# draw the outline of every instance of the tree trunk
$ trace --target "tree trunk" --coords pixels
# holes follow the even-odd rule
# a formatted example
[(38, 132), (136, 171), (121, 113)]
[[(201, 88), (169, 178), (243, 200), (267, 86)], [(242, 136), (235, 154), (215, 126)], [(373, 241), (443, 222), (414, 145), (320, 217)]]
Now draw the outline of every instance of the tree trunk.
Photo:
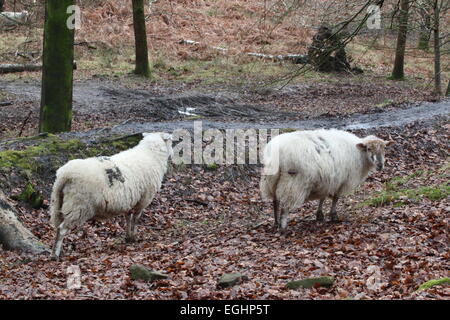
[(442, 94), (441, 81), (441, 64), (440, 41), (440, 25), (439, 21), (440, 15), (439, 0), (434, 0), (434, 23), (433, 27), (434, 41), (434, 54), (435, 58), (434, 61), (434, 74), (435, 92), (438, 96)]
[(5, 250), (17, 250), (34, 254), (49, 253), (49, 249), (43, 244), (27, 229), (26, 229), (18, 219), (13, 209), (6, 201), (5, 195), (0, 190), (0, 246), (1, 244)]
[(431, 36), (431, 18), (428, 12), (423, 12), (419, 13), (421, 14), (423, 21), (421, 22), (420, 29), (419, 40), (418, 45), (418, 49), (425, 50), (429, 50), (429, 43)]
[(150, 70), (148, 54), (147, 36), (144, 9), (144, 0), (132, 0), (133, 12), (133, 20), (135, 39), (136, 63), (135, 69), (134, 73), (146, 77), (150, 77)]
[(404, 78), (404, 58), (406, 46), (406, 42), (408, 25), (409, 0), (401, 0), (400, 5), (399, 22), (399, 26), (397, 42), (395, 59), (394, 66), (391, 78), (396, 80), (400, 80)]
[(449, 97), (450, 97), (450, 80), (449, 80), (446, 92), (446, 96)]
[(4, 6), (5, 0), (0, 0), (0, 12), (3, 12), (4, 10)]
[(67, 13), (67, 8), (74, 4), (75, 0), (46, 0), (45, 5), (45, 13), (43, 62), (40, 117), (39, 132), (45, 132), (52, 133), (70, 131), (71, 127), (72, 113), (73, 63), (74, 53), (73, 45), (74, 41), (74, 28), (68, 28), (68, 21), (71, 13)]

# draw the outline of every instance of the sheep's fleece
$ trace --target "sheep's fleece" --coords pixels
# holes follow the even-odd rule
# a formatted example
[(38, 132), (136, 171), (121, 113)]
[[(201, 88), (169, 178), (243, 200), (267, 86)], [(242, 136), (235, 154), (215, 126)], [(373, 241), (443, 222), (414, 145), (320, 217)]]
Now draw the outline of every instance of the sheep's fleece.
[(172, 156), (171, 136), (165, 133), (144, 133), (144, 138), (133, 148), (119, 153), (110, 157), (100, 157), (72, 160), (57, 170), (56, 177), (52, 192), (50, 212), (51, 216), (51, 222), (57, 230), (57, 235), (53, 252), (54, 256), (59, 256), (64, 235), (69, 230), (80, 226), (89, 219), (102, 219), (131, 211), (127, 216), (128, 226), (127, 237), (134, 238), (134, 229), (143, 209), (149, 205), (155, 195), (160, 189), (163, 177), (167, 170), (168, 158)]
[[(264, 167), (260, 185), (262, 199), (273, 201), (278, 201), (281, 209), (289, 210), (298, 207), (305, 201), (316, 199), (324, 199), (328, 197), (338, 197), (352, 191), (366, 179), (369, 173), (378, 164), (381, 169), (384, 162), (384, 148), (388, 143), (374, 136), (360, 138), (351, 133), (334, 129), (330, 130), (321, 129), (308, 131), (298, 131), (280, 135), (271, 140), (264, 151)], [(364, 149), (367, 144), (370, 149)], [(376, 150), (373, 155), (371, 149)]]

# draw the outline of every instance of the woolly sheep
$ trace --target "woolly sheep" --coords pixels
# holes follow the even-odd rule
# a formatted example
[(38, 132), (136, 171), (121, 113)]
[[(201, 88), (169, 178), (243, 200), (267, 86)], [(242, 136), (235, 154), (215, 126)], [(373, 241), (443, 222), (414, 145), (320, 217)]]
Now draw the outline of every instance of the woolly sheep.
[(143, 211), (150, 203), (155, 195), (160, 189), (163, 177), (167, 170), (168, 158), (174, 155), (171, 144), (171, 135), (164, 133), (143, 133), (144, 138), (134, 148), (121, 152), (110, 157), (98, 157), (72, 160), (57, 170), (51, 198), (50, 212), (52, 225), (56, 228), (56, 237), (52, 253), (52, 257), (57, 260), (60, 256), (63, 240), (67, 232), (80, 226), (90, 219), (104, 219), (125, 213), (127, 222), (126, 241), (134, 241), (136, 225)]
[(385, 146), (391, 144), (372, 135), (364, 138), (360, 138), (351, 133), (334, 129), (330, 130), (320, 129), (321, 130), (299, 131), (282, 134), (271, 140), (266, 146), (263, 159), (264, 167), (260, 183), (260, 189), (263, 199), (272, 201), (274, 209), (275, 228), (285, 231), (288, 221), (289, 211), (300, 206), (306, 201), (317, 199), (321, 200), (315, 217), (320, 221), (324, 219), (322, 209), (324, 200), (328, 197), (332, 198), (330, 217), (332, 221), (338, 221), (336, 206), (339, 198), (355, 189), (359, 185), (364, 182), (368, 175), (375, 167), (381, 171), (384, 167)]

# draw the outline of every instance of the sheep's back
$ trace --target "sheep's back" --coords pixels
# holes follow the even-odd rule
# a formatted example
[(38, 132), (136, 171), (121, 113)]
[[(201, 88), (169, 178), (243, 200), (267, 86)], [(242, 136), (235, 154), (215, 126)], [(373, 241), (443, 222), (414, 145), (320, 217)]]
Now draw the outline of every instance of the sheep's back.
[(357, 186), (361, 181), (360, 173), (361, 169), (361, 155), (355, 145), (361, 140), (351, 133), (337, 130), (316, 130), (312, 131), (300, 131), (281, 135), (275, 138), (269, 143), (278, 144), (279, 150), (280, 174), (299, 180), (296, 182), (311, 188), (311, 194), (316, 198), (331, 195), (337, 192), (347, 193)]

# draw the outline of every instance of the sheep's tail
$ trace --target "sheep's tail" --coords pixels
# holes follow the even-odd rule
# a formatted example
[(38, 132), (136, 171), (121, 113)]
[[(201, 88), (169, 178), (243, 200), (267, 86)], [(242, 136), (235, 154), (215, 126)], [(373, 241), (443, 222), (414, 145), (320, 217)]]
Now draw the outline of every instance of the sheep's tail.
[(66, 178), (60, 178), (55, 181), (52, 192), (51, 196), (50, 213), (50, 221), (52, 225), (56, 228), (63, 222), (63, 216), (61, 210), (63, 203), (64, 193), (63, 195), (63, 190), (67, 182)]

